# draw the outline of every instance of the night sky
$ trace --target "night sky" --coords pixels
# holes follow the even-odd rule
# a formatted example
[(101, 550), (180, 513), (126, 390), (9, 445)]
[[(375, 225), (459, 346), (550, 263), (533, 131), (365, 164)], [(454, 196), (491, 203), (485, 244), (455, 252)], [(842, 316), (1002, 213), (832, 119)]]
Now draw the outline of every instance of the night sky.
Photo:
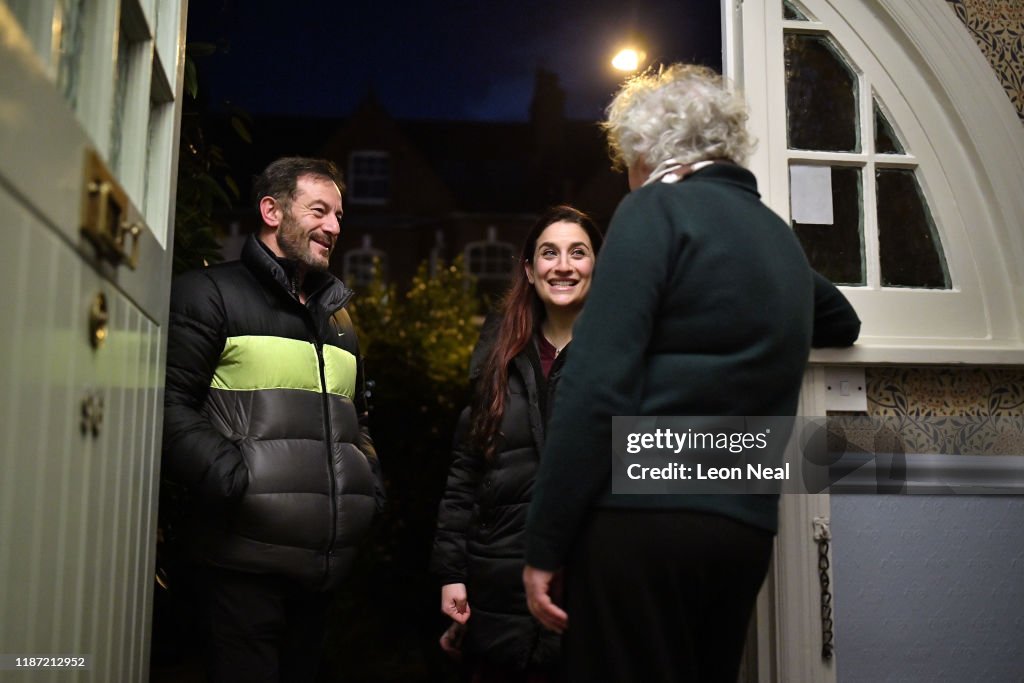
[(222, 49), (198, 62), (201, 97), (215, 110), (228, 101), (251, 113), (335, 117), (348, 115), (371, 88), (394, 118), (461, 120), (526, 121), (537, 67), (556, 72), (565, 93), (568, 117), (597, 121), (622, 76), (609, 67), (610, 56), (632, 35), (639, 36), (652, 62), (693, 61), (721, 68), (719, 0), (519, 0), (515, 2), (473, 2), (453, 0), (392, 1), (294, 0), (288, 3), (265, 0), (194, 0), (189, 7), (188, 42), (214, 42)]

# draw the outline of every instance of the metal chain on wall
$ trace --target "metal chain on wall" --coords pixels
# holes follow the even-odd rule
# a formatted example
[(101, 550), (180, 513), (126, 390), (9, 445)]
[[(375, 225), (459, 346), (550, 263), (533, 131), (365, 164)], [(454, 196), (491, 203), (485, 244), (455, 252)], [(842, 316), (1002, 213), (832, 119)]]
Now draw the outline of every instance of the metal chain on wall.
[(818, 547), (818, 565), (821, 594), (822, 646), (821, 655), (824, 660), (831, 660), (834, 650), (834, 639), (832, 611), (832, 596), (830, 588), (830, 574), (829, 543), (831, 539), (829, 518), (817, 517), (813, 519), (813, 537)]

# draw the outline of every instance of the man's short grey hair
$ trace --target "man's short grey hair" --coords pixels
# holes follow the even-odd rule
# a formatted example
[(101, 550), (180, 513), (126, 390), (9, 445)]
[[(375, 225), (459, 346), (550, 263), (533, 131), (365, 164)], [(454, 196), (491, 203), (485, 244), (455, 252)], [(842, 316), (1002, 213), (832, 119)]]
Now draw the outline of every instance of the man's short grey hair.
[(687, 64), (674, 64), (656, 71), (651, 70), (630, 79), (623, 85), (606, 110), (607, 121), (602, 125), (608, 135), (609, 150), (616, 164), (628, 168), (639, 160), (652, 169), (670, 158), (686, 164), (708, 159), (729, 159), (744, 166), (755, 143), (746, 130), (747, 110), (742, 97), (730, 89), (724, 78), (711, 69), (703, 66)]

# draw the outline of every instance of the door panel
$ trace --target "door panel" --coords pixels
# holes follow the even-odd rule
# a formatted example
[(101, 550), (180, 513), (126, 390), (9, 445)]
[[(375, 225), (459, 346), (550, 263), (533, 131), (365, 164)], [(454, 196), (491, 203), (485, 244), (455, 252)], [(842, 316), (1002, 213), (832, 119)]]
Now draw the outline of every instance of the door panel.
[[(63, 65), (54, 46), (62, 44), (60, 14), (74, 3), (63, 2), (19, 3), (19, 14), (0, 0), (0, 205), (0, 287), (5, 294), (0, 309), (6, 329), (0, 345), (0, 654), (24, 656), (87, 655), (89, 670), (2, 670), (2, 681), (143, 681), (147, 679), (154, 561), (166, 322), (171, 254), (162, 244), (170, 243), (182, 75), (184, 2), (160, 1), (161, 43), (169, 53), (159, 54), (154, 3), (137, 0), (99, 0), (82, 3), (80, 60), (76, 65)], [(137, 269), (103, 258), (80, 229), (90, 180), (85, 159), (95, 151), (125, 195), (110, 223), (117, 233), (134, 225), (141, 228)], [(105, 341), (96, 348), (91, 342), (90, 323), (94, 299), (102, 292), (106, 305)], [(66, 101), (60, 74), (68, 68), (78, 75), (76, 102)], [(120, 59), (125, 77), (120, 117), (113, 117), (116, 79)], [(155, 104), (149, 90), (155, 72), (170, 87)], [(106, 156), (119, 146), (118, 164)], [(35, 16), (50, 11), (52, 20)]]

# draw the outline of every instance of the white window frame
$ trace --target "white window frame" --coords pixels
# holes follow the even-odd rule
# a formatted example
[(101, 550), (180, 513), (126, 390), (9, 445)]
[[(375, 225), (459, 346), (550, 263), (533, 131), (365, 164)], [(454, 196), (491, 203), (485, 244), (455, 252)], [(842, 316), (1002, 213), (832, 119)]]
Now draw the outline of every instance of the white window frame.
[[(392, 157), (389, 152), (381, 150), (356, 150), (349, 153), (347, 182), (348, 192), (346, 199), (350, 202), (357, 205), (368, 205), (383, 206), (390, 202), (393, 183), (393, 175), (390, 162)], [(376, 180), (386, 178), (388, 185), (387, 196), (360, 196), (356, 188), (360, 179)], [(357, 161), (366, 159), (385, 159), (389, 162), (387, 175), (369, 175), (363, 172), (357, 173), (356, 169)]]
[[(492, 225), (488, 230), (488, 239), (467, 243), (464, 249), (464, 260), (466, 272), (478, 280), (495, 282), (510, 281), (514, 275), (516, 256), (516, 249), (514, 244), (497, 240), (497, 230)], [(498, 247), (508, 252), (509, 256), (510, 267), (508, 275), (488, 272), (474, 272), (474, 251), (488, 248), (489, 247)]]
[(382, 277), (386, 273), (387, 265), (387, 255), (384, 251), (375, 248), (370, 245), (369, 241), (364, 239), (362, 246), (345, 252), (343, 256), (343, 277), (346, 284), (350, 287), (363, 287), (369, 284), (355, 275), (358, 269), (352, 263), (357, 260), (362, 264), (367, 261), (372, 262), (377, 258)]
[[(842, 288), (863, 321), (862, 338), (851, 351), (816, 351), (811, 360), (827, 362), (962, 363), (1024, 363), (1024, 297), (1016, 297), (1024, 282), (1024, 236), (1018, 228), (1024, 221), (1024, 195), (1018, 186), (1024, 167), (1024, 138), (1016, 112), (971, 36), (945, 3), (904, 0), (807, 0), (792, 3), (807, 14), (810, 22), (782, 20), (782, 0), (723, 2), (726, 72), (743, 90), (751, 109), (750, 127), (760, 143), (750, 163), (766, 203), (784, 218), (789, 218), (789, 162), (815, 157), (815, 153), (787, 150), (783, 31), (786, 27), (826, 31), (860, 76), (860, 115), (873, 118), (872, 93), (877, 93), (883, 111), (904, 145), (908, 155), (872, 155), (867, 139), (862, 153), (849, 155), (849, 161), (873, 172), (874, 164), (888, 167), (910, 158), (917, 166), (917, 176), (939, 235), (953, 286), (951, 290), (883, 288), (878, 285), (877, 244), (866, 231), (868, 286)], [(873, 177), (863, 179), (866, 227), (875, 201)]]

